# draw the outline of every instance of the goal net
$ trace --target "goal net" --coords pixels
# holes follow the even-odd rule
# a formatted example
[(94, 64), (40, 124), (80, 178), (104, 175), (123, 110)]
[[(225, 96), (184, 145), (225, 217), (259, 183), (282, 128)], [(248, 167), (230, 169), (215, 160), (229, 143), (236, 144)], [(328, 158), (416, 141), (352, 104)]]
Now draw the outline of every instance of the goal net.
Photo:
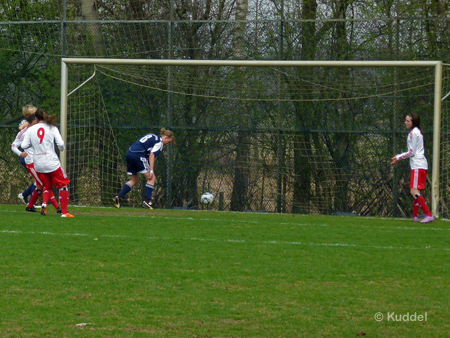
[[(441, 160), (449, 161), (440, 151), (450, 153), (446, 141), (449, 132), (447, 123), (449, 111), (443, 92), (449, 91), (448, 68), (439, 62), (350, 62), (136, 60), (97, 59), (62, 59), (61, 129), (69, 147), (62, 160), (71, 181), (71, 203), (83, 205), (108, 205), (127, 180), (125, 154), (130, 145), (147, 133), (158, 133), (162, 127), (172, 130), (176, 137), (176, 145), (166, 147), (156, 161), (157, 187), (154, 194), (154, 204), (163, 208), (206, 208), (219, 210), (371, 215), (384, 216), (411, 216), (412, 202), (409, 192), (409, 162), (404, 160), (395, 168), (389, 165), (393, 155), (406, 150), (405, 116), (413, 111), (420, 114), (430, 168), (428, 185), (424, 193), (435, 211), (448, 212), (439, 204), (446, 201), (447, 170), (439, 166)], [(144, 181), (128, 195), (125, 206), (139, 206), (142, 200)], [(199, 203), (199, 195), (210, 190), (215, 196), (214, 204), (206, 206)]]

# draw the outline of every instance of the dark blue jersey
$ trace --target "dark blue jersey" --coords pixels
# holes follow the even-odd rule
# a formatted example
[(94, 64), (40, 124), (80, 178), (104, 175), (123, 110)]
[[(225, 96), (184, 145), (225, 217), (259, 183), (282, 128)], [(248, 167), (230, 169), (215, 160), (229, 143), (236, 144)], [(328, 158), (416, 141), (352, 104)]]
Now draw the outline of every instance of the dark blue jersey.
[(159, 155), (163, 148), (163, 144), (162, 137), (154, 134), (147, 134), (134, 143), (129, 149), (129, 152), (136, 156), (145, 157), (149, 157), (150, 153), (153, 153), (155, 157)]

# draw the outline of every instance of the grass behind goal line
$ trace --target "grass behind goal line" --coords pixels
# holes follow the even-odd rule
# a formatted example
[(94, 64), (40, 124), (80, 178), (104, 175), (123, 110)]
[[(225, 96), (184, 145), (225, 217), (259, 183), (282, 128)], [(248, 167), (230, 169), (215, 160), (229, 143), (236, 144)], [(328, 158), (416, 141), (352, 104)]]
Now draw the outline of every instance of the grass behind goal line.
[[(76, 218), (62, 219), (50, 208), (46, 217), (25, 212), (22, 205), (0, 205), (0, 245), (2, 249), (0, 268), (1, 337), (319, 337), (387, 337), (448, 337), (450, 318), (448, 299), (449, 289), (450, 223), (439, 221), (424, 225), (407, 220), (357, 217), (313, 216), (198, 211), (95, 208), (69, 208)], [(391, 313), (404, 316), (402, 321), (388, 318)], [(380, 321), (374, 320), (378, 312), (385, 317)], [(416, 320), (419, 315), (426, 315), (427, 320)]]

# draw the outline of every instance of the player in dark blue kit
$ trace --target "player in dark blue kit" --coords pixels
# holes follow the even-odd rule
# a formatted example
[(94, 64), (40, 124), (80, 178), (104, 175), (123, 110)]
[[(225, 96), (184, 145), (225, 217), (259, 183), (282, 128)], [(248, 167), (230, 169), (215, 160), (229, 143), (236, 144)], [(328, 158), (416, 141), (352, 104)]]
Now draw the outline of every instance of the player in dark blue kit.
[(156, 180), (154, 173), (154, 165), (155, 157), (159, 155), (162, 151), (164, 146), (170, 144), (174, 139), (173, 131), (172, 132), (163, 128), (160, 131), (160, 136), (153, 134), (148, 134), (143, 136), (130, 147), (126, 155), (127, 168), (127, 172), (131, 179), (125, 184), (120, 192), (113, 200), (115, 208), (120, 208), (122, 199), (131, 191), (132, 187), (136, 185), (139, 181), (139, 174), (143, 174), (147, 180), (144, 193), (145, 197), (144, 201), (142, 203), (142, 207), (152, 209), (151, 204), (151, 200)]

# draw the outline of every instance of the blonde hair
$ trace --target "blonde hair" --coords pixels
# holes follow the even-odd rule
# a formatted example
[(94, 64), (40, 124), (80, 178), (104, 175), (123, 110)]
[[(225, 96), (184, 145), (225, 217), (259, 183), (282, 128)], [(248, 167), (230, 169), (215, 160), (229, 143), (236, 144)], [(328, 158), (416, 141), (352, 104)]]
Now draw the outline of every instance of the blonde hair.
[(25, 119), (27, 119), (30, 115), (35, 113), (37, 109), (35, 106), (31, 105), (26, 105), (22, 108), (22, 112)]
[(161, 128), (160, 133), (161, 136), (166, 136), (171, 139), (173, 144), (176, 144), (174, 135), (172, 131), (168, 130), (164, 129), (166, 128)]

